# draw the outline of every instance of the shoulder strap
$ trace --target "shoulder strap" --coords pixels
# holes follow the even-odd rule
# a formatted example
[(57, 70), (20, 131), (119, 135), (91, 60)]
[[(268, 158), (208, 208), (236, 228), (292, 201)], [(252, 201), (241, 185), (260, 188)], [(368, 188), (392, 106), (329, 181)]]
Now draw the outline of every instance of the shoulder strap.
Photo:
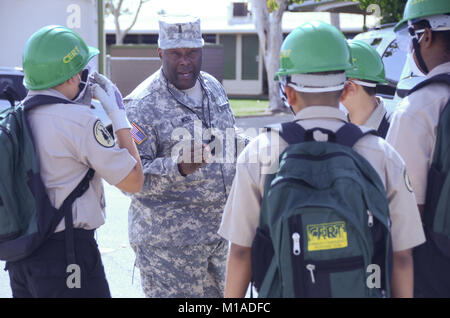
[(75, 200), (80, 197), (86, 192), (89, 187), (89, 184), (93, 177), (96, 172), (91, 168), (89, 168), (88, 172), (77, 186), (69, 195), (64, 201), (62, 205), (59, 210), (59, 222), (64, 216), (65, 226), (65, 238), (66, 254), (67, 264), (76, 264), (75, 250), (74, 245), (73, 222), (72, 209), (72, 205)]
[(284, 123), (266, 127), (267, 131), (276, 130), (283, 139), (290, 145), (307, 141), (314, 141), (313, 134), (316, 131), (320, 131), (328, 135), (330, 142), (334, 142), (351, 147), (361, 138), (369, 134), (377, 136), (379, 135), (375, 130), (371, 130), (364, 132), (357, 126), (351, 123), (347, 123), (341, 127), (338, 131), (334, 132), (330, 131), (330, 130), (318, 127), (307, 130), (295, 122)]
[(282, 123), (280, 126), (279, 133), (282, 138), (290, 145), (297, 143), (300, 143), (305, 141), (306, 135), (306, 130), (301, 126), (295, 122), (288, 122), (286, 123)]
[(389, 129), (390, 124), (387, 118), (386, 113), (383, 117), (381, 122), (379, 126), (377, 131), (379, 136), (383, 138), (383, 139), (386, 137), (388, 129)]
[(43, 105), (60, 103), (67, 104), (73, 104), (73, 102), (69, 101), (69, 100), (53, 96), (45, 95), (35, 95), (21, 103), (23, 105), (25, 110), (28, 110), (33, 109), (38, 106)]
[(285, 122), (287, 123), (282, 123), (270, 125), (264, 128), (268, 131), (275, 131), (290, 145), (297, 143), (304, 142), (305, 138), (306, 130), (301, 126), (295, 122)]
[(409, 95), (418, 90), (432, 83), (445, 83), (449, 85), (450, 85), (450, 73), (442, 73), (444, 74), (439, 74), (423, 81), (418, 84), (411, 89), (408, 93), (407, 95)]
[(370, 130), (363, 132), (360, 127), (351, 123), (347, 123), (341, 127), (335, 134), (335, 140), (330, 140), (339, 144), (344, 145), (349, 147), (353, 147), (356, 142), (363, 137), (370, 134), (373, 135), (378, 136), (378, 133), (374, 130)]

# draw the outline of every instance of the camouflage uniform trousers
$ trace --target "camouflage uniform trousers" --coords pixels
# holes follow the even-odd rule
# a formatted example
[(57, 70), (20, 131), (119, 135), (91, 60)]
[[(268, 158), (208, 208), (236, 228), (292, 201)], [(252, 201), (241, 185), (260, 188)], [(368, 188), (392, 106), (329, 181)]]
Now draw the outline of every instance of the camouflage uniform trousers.
[(228, 250), (228, 243), (224, 239), (219, 242), (211, 245), (201, 244), (188, 246), (170, 247), (159, 247), (149, 246), (144, 249), (141, 247), (136, 248), (137, 266), (140, 270), (141, 284), (146, 297), (155, 298), (223, 298), (224, 294), (226, 265), (226, 261)]

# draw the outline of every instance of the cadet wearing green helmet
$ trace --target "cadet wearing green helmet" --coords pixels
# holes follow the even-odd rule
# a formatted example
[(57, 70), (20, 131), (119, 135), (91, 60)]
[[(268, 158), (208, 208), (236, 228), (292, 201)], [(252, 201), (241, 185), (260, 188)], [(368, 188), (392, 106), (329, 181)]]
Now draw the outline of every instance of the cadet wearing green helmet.
[[(348, 123), (347, 117), (339, 108), (339, 101), (342, 94), (348, 93), (349, 87), (345, 86), (346, 72), (353, 69), (350, 49), (344, 35), (334, 27), (321, 21), (317, 21), (304, 24), (292, 31), (283, 42), (280, 55), (280, 67), (275, 79), (281, 83), (283, 97), (288, 103), (295, 114), (295, 122), (307, 130), (319, 128), (334, 132)], [(279, 156), (288, 146), (287, 142), (271, 132), (266, 132), (253, 139), (240, 155), (237, 162), (235, 178), (225, 208), (219, 233), (231, 242), (228, 258), (225, 297), (244, 297), (248, 285), (252, 276), (252, 246), (257, 231), (266, 177), (278, 170)], [(381, 138), (373, 135), (365, 135), (354, 144), (353, 149), (367, 160), (379, 175), (386, 190), (392, 221), (392, 239), (394, 254), (394, 264), (392, 280), (392, 295), (396, 297), (411, 297), (413, 288), (413, 274), (411, 248), (424, 242), (424, 237), (420, 223), (420, 219), (413, 195), (402, 180), (405, 170), (403, 161), (393, 148)], [(299, 255), (305, 247), (298, 248)], [(318, 134), (318, 138), (325, 137)]]
[[(439, 135), (441, 123), (445, 126), (447, 118), (444, 114), (450, 97), (449, 81), (450, 65), (450, 0), (409, 0), (405, 7), (403, 18), (394, 28), (399, 42), (400, 48), (408, 52), (415, 67), (426, 76), (425, 81), (412, 89), (395, 110), (386, 139), (403, 156), (411, 178), (411, 184), (415, 194), (424, 225), (427, 241), (424, 245), (417, 247), (414, 251), (415, 297), (450, 297), (450, 243), (448, 235), (436, 240), (434, 238), (434, 229), (435, 213), (443, 209), (449, 210), (449, 204), (438, 202), (439, 197), (448, 198), (448, 193), (440, 192), (444, 187), (443, 170), (449, 163), (443, 162), (436, 165), (434, 160), (439, 158), (448, 146), (442, 142), (448, 134)], [(438, 225), (449, 231), (449, 227), (441, 220)]]
[[(126, 192), (139, 192), (143, 182), (142, 165), (132, 138), (119, 91), (109, 80), (95, 72), (89, 77), (87, 66), (90, 60), (100, 52), (96, 49), (87, 46), (79, 35), (64, 26), (47, 26), (40, 29), (29, 38), (23, 53), (24, 85), (30, 90), (24, 102), (26, 112), (40, 164), (41, 176), (51, 203), (58, 209), (90, 168), (96, 171), (83, 195), (77, 198), (72, 205), (72, 224), (69, 217), (56, 226), (55, 233), (29, 257), (15, 262), (9, 262), (5, 265), (9, 272), (13, 297), (111, 297), (98, 248), (94, 236), (95, 229), (104, 224), (105, 218), (104, 212), (105, 204), (102, 179)], [(117, 140), (117, 144), (99, 120), (89, 109), (92, 96), (98, 98), (111, 119)], [(75, 263), (79, 270), (73, 285), (67, 283), (69, 270)]]
[(389, 118), (385, 108), (383, 99), (376, 96), (376, 88), (377, 84), (386, 84), (384, 64), (377, 51), (368, 44), (362, 41), (355, 40), (349, 42), (350, 49), (352, 55), (353, 67), (346, 71), (348, 80), (346, 84), (348, 88), (341, 98), (341, 102), (349, 112), (349, 119), (352, 123), (369, 127), (376, 130), (381, 137), (385, 138), (389, 125)]

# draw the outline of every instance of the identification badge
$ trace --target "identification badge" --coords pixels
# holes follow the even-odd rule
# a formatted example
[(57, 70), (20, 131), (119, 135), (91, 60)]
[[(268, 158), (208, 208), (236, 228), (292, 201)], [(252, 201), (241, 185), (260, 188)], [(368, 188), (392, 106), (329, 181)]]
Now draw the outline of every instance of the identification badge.
[(97, 120), (94, 125), (94, 137), (99, 144), (104, 147), (108, 148), (112, 148), (115, 144), (115, 142), (113, 138), (110, 134), (109, 132), (104, 126), (100, 120)]
[(345, 222), (334, 222), (330, 223), (312, 224), (307, 225), (307, 236), (308, 242), (307, 247), (308, 251), (314, 251), (336, 249), (340, 248), (344, 248), (348, 246), (347, 234)]

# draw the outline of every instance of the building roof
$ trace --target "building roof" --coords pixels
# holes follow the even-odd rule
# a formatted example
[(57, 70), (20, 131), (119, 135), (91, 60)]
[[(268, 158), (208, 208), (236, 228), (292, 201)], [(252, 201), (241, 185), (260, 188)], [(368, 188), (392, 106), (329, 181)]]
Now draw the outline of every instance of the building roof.
[[(244, 18), (238, 18), (230, 19), (231, 13), (230, 8), (221, 7), (207, 15), (199, 15), (201, 22), (202, 33), (212, 33), (216, 34), (231, 33), (257, 33), (251, 16)], [(303, 23), (314, 20), (322, 20), (331, 24), (331, 16), (329, 12), (285, 12), (283, 16), (282, 26), (283, 32), (288, 33)], [(158, 16), (154, 10), (141, 10), (141, 11), (134, 27), (130, 30), (129, 34), (158, 34)], [(363, 31), (364, 15), (356, 14), (340, 13), (340, 27), (341, 31), (351, 33), (358, 33)], [(115, 26), (113, 16), (111, 15), (105, 19), (105, 29), (106, 33), (115, 33)], [(129, 25), (133, 17), (130, 15), (125, 15), (120, 18), (121, 27), (124, 28)], [(367, 27), (374, 27), (375, 21), (372, 16), (367, 16)]]
[(302, 3), (294, 3), (289, 6), (289, 11), (300, 12), (329, 12), (344, 13), (365, 14), (366, 12), (361, 9), (358, 1), (327, 0), (316, 1), (314, 0), (308, 0)]

